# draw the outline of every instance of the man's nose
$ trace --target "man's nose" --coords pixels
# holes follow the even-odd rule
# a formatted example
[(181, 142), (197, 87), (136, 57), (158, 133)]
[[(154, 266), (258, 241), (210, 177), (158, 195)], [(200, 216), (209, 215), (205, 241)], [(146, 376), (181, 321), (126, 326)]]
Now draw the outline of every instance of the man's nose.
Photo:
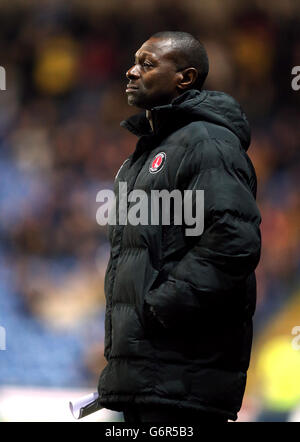
[(131, 79), (135, 79), (139, 78), (140, 75), (139, 72), (137, 65), (133, 65), (126, 73), (126, 77), (131, 80)]

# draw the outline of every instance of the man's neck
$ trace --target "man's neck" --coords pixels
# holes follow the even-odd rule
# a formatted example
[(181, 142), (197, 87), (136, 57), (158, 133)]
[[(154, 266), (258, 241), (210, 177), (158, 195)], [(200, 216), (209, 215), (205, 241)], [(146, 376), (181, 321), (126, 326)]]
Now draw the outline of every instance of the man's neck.
[(146, 116), (148, 120), (151, 127), (152, 131), (154, 131), (152, 117), (151, 112), (150, 110), (146, 110)]

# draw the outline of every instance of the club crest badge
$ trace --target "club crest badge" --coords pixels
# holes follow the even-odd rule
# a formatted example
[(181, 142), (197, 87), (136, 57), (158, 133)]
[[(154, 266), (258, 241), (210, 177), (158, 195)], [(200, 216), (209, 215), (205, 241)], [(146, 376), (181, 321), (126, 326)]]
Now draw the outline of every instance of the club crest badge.
[(166, 160), (166, 154), (163, 152), (161, 152), (157, 154), (151, 161), (149, 168), (150, 173), (156, 173), (160, 171), (164, 167)]

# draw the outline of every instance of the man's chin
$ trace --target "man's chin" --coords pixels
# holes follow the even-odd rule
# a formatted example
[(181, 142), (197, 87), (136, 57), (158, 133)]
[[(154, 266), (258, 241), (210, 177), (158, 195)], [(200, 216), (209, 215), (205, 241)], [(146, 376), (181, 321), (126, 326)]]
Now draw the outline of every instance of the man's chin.
[(140, 96), (135, 92), (129, 92), (127, 96), (128, 105), (131, 106), (133, 106), (141, 109), (145, 109), (148, 107), (146, 103), (144, 101), (141, 96)]
[(130, 106), (134, 106), (140, 108), (144, 108), (143, 104), (138, 99), (132, 95), (128, 95), (128, 105)]

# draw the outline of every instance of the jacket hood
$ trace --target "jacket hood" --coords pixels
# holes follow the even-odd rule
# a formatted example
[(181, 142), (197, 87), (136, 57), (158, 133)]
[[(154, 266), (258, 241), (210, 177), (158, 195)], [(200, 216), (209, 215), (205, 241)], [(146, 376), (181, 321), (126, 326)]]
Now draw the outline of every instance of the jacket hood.
[[(154, 132), (157, 135), (169, 133), (194, 121), (204, 121), (225, 127), (234, 133), (239, 139), (243, 148), (247, 151), (250, 145), (251, 135), (250, 127), (246, 116), (241, 107), (234, 98), (224, 92), (204, 90), (203, 91), (193, 90), (189, 90), (173, 100), (170, 104), (156, 107), (151, 110)], [(126, 128), (138, 136), (153, 134), (145, 112), (135, 115), (121, 122), (121, 126)]]

